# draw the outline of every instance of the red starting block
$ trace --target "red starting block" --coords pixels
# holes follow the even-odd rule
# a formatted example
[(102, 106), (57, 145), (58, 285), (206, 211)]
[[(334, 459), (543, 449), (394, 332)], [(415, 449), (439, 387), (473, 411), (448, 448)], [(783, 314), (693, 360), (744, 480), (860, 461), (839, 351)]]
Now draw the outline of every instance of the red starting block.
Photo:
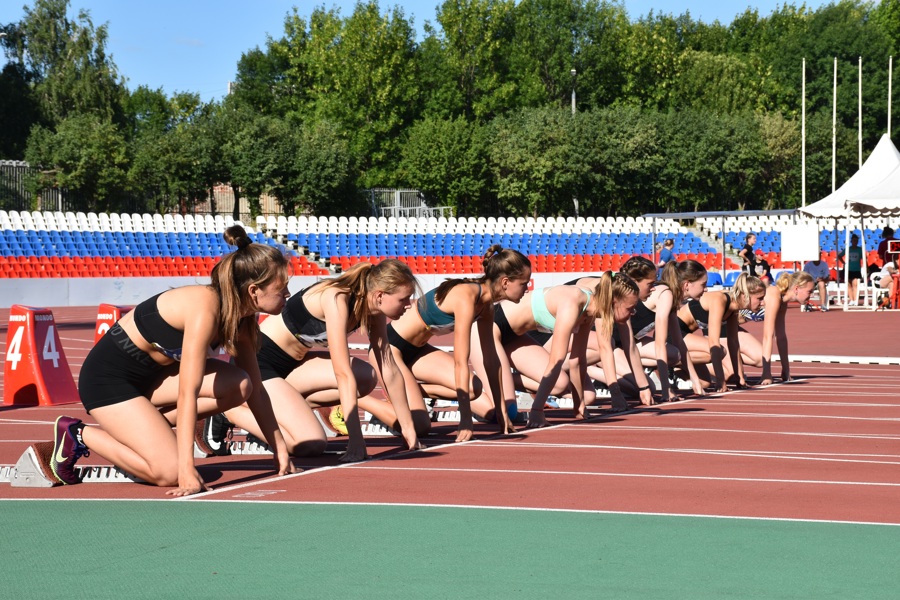
[(120, 306), (103, 303), (99, 305), (95, 331), (94, 342), (95, 346), (100, 339), (121, 317), (129, 312), (134, 307), (128, 306)]
[(10, 310), (4, 371), (4, 405), (37, 405), (45, 406), (81, 402), (59, 337), (52, 312), (48, 309), (13, 305)]

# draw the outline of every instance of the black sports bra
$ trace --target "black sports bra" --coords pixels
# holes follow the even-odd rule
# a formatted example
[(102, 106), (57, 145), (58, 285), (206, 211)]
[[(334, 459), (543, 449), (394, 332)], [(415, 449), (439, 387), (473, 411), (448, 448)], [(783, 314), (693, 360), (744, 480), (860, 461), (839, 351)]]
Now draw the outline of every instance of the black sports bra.
[[(314, 286), (310, 286), (288, 300), (282, 313), (282, 319), (289, 332), (302, 344), (307, 347), (328, 347), (326, 322), (309, 313), (302, 296)], [(360, 325), (354, 322), (352, 311), (357, 299), (354, 294), (348, 294), (348, 308), (351, 319), (347, 332), (352, 332)]]
[[(181, 361), (184, 332), (175, 328), (162, 318), (158, 309), (158, 299), (165, 291), (138, 304), (133, 311), (134, 324), (142, 336), (158, 351), (164, 355), (176, 361)], [(218, 341), (209, 345), (214, 349), (219, 346)]]

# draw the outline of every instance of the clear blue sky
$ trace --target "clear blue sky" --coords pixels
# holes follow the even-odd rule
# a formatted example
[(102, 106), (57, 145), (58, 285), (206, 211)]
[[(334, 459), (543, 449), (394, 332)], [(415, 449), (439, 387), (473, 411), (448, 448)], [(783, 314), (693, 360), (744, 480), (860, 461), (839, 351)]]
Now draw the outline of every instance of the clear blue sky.
[[(316, 6), (337, 7), (345, 17), (352, 13), (356, 0), (298, 0), (290, 1), (268, 0), (70, 0), (70, 18), (74, 18), (80, 8), (88, 10), (95, 25), (107, 23), (109, 32), (108, 49), (131, 90), (143, 84), (153, 89), (162, 88), (166, 94), (181, 91), (198, 92), (203, 100), (219, 99), (226, 94), (228, 82), (234, 79), (237, 63), (243, 52), (256, 47), (264, 48), (268, 36), (277, 38), (282, 36), (284, 18), (296, 5), (301, 15), (309, 15)], [(695, 19), (710, 23), (717, 19), (726, 25), (748, 7), (755, 7), (763, 17), (785, 2), (775, 0), (626, 0), (625, 7), (632, 20), (650, 12), (679, 15), (688, 10)], [(422, 36), (424, 21), (435, 21), (436, 8), (442, 0), (379, 0), (383, 11), (395, 5), (401, 6), (408, 17), (412, 16), (417, 33)], [(32, 5), (32, 1), (2, 0), (0, 4), (0, 25), (23, 19), (22, 4)], [(824, 0), (808, 0), (808, 6), (819, 7)]]

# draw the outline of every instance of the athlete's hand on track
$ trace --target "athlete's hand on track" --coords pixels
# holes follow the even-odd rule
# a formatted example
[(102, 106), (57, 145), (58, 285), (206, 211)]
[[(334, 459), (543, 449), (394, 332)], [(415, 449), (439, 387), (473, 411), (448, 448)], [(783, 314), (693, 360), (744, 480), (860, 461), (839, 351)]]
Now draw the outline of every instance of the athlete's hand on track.
[(283, 456), (277, 453), (273, 459), (278, 476), (282, 476), (303, 471), (296, 468), (285, 450)]
[(648, 406), (654, 404), (654, 400), (652, 392), (650, 389), (646, 389), (639, 392), (639, 397), (642, 405)]
[(698, 378), (697, 379), (692, 380), (692, 389), (693, 393), (699, 396), (704, 396), (706, 393), (703, 385)]
[(544, 412), (542, 409), (533, 409), (529, 413), (526, 429), (531, 429), (547, 427), (548, 423), (546, 420)]
[(461, 413), (460, 422), (458, 428), (458, 432), (455, 442), (463, 442), (471, 440), (474, 434), (474, 428), (471, 413), (464, 416)]
[(361, 462), (367, 460), (368, 456), (365, 447), (359, 448), (352, 448), (348, 443), (348, 450), (339, 458), (339, 462), (349, 463), (356, 462)]
[(511, 420), (507, 417), (504, 423), (501, 428), (501, 433), (504, 435), (513, 434), (517, 432), (515, 426)]
[(194, 467), (191, 473), (186, 473), (179, 476), (179, 488), (167, 491), (166, 495), (177, 497), (182, 497), (210, 490)]
[(403, 435), (406, 442), (409, 451), (421, 450), (427, 448), (418, 438), (414, 432), (409, 436)]

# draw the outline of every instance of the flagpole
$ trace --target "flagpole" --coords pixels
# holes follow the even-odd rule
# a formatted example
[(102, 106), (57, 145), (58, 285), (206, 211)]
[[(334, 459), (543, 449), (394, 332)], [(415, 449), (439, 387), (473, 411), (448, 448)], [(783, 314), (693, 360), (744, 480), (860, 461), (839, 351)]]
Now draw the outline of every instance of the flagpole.
[(802, 59), (802, 97), (801, 120), (801, 195), (802, 207), (806, 206), (806, 111), (806, 105), (805, 90), (806, 86), (805, 75), (805, 58)]

